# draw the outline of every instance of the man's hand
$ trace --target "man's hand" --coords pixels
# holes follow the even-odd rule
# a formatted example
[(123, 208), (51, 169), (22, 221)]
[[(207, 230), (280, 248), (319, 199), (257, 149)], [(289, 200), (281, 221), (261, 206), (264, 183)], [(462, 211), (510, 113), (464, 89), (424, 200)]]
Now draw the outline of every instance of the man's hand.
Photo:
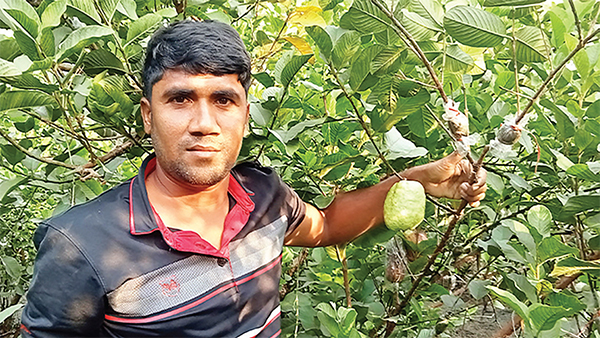
[(456, 151), (448, 156), (440, 160), (421, 166), (409, 169), (403, 174), (409, 179), (416, 179), (422, 183), (427, 193), (436, 197), (443, 197), (453, 199), (465, 199), (471, 206), (475, 207), (479, 205), (481, 200), (485, 197), (487, 172), (483, 169), (480, 169), (477, 174), (477, 181), (472, 186), (469, 182), (472, 170), (472, 166), (467, 160), (462, 158)]

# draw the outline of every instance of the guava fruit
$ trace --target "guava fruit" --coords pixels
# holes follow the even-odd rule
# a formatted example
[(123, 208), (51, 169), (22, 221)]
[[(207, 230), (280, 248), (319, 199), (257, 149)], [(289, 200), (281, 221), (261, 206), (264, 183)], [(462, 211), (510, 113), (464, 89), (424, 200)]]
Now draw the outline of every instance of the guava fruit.
[(384, 204), (384, 220), (385, 224), (390, 230), (397, 231), (403, 231), (415, 228), (424, 218), (426, 201), (424, 187), (417, 181), (401, 180), (393, 185), (387, 194)]

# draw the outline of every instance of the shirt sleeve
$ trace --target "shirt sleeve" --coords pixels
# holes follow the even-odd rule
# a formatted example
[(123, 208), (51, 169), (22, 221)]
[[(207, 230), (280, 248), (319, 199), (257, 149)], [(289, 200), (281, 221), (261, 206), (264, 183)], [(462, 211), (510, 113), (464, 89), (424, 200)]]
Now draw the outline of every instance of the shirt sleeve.
[(104, 318), (105, 303), (104, 288), (96, 272), (90, 264), (83, 251), (63, 232), (42, 222), (36, 231), (34, 238), (34, 243), (38, 251), (34, 267), (34, 274), (27, 296), (27, 301), (22, 314), (21, 333), (23, 337), (68, 337), (99, 336)]
[(301, 223), (304, 219), (306, 211), (306, 206), (304, 201), (300, 198), (296, 192), (285, 183), (279, 179), (280, 183), (280, 188), (285, 201), (284, 205), (285, 211), (288, 217), (288, 227), (286, 231), (285, 236), (287, 236), (293, 232)]

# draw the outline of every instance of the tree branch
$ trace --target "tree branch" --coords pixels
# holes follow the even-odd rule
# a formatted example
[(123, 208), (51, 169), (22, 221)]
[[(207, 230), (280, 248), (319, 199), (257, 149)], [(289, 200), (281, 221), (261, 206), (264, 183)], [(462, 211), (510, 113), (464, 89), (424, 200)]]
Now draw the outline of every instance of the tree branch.
[(415, 40), (390, 11), (381, 3), (377, 0), (371, 0), (372, 3), (377, 7), (392, 21), (394, 29), (399, 36), (403, 36), (409, 41), (413, 51), (414, 51), (424, 64), (430, 74), (431, 77), (445, 104), (448, 102), (448, 98), (444, 91), (443, 86), (436, 74), (433, 68), (423, 52)]
[(539, 99), (548, 85), (551, 81), (558, 73), (574, 56), (578, 52), (585, 47), (587, 43), (591, 41), (593, 37), (600, 33), (600, 29), (598, 29), (588, 35), (585, 39), (579, 41), (578, 45), (567, 56), (548, 76), (544, 82), (537, 91), (529, 102), (525, 108), (517, 117), (514, 124), (518, 124), (523, 118), (530, 110), (535, 102)]

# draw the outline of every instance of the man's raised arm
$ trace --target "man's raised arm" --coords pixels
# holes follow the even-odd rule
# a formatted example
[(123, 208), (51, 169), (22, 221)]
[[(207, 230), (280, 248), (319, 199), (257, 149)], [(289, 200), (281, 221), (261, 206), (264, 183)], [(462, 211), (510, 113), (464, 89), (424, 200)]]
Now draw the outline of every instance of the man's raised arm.
[[(304, 246), (308, 247), (325, 246), (347, 242), (355, 238), (372, 228), (383, 223), (383, 206), (388, 190), (398, 181), (398, 177), (391, 177), (369, 188), (356, 190), (338, 195), (327, 208), (320, 210), (309, 204), (306, 205), (306, 216), (300, 225), (290, 234), (285, 239), (285, 244), (291, 246)], [(467, 200), (473, 206), (477, 206), (480, 200), (484, 198), (486, 187), (486, 173), (484, 169), (479, 170), (477, 183), (472, 185), (468, 182), (471, 171), (471, 165), (456, 152), (440, 160), (408, 169), (400, 174), (406, 179), (419, 181), (427, 193), (433, 196)]]

